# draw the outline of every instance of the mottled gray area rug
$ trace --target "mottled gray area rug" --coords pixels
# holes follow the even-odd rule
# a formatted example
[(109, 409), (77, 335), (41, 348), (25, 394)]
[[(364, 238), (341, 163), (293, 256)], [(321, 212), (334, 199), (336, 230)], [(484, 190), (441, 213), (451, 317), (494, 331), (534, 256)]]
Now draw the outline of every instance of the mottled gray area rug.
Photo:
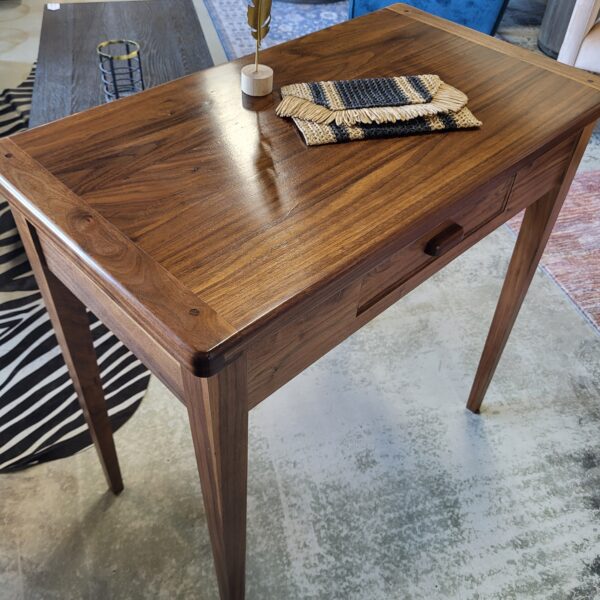
[[(600, 596), (600, 339), (550, 280), (538, 272), (479, 417), (463, 409), (514, 241), (503, 227), (318, 362), (254, 410), (250, 417), (248, 600), (436, 600), (459, 599), (589, 600)], [(115, 434), (127, 489), (118, 499), (108, 495), (94, 451), (87, 451), (68, 460), (39, 466), (34, 472), (4, 476), (0, 515), (0, 598), (217, 599), (208, 535), (185, 410), (163, 387), (154, 382), (136, 417)]]

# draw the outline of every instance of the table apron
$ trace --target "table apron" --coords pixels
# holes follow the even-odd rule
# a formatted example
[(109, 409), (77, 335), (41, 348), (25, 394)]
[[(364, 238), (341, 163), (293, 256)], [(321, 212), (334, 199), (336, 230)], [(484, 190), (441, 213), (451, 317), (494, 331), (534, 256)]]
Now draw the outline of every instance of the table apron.
[(41, 232), (37, 230), (46, 263), (51, 272), (99, 318), (160, 380), (183, 402), (184, 397), (180, 363), (164, 348), (148, 334), (146, 330), (122, 309), (117, 302), (98, 286), (73, 261), (62, 252), (58, 246)]

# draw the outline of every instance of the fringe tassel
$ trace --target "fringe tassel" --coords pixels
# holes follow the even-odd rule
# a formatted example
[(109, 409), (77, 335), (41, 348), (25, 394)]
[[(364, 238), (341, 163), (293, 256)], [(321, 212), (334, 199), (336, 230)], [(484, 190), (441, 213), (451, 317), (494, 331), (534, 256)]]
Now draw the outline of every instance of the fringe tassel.
[(442, 83), (431, 103), (384, 107), (371, 107), (356, 109), (332, 110), (300, 97), (289, 95), (284, 96), (276, 109), (276, 114), (281, 117), (293, 117), (321, 124), (330, 124), (334, 122), (338, 125), (352, 126), (356, 124), (387, 123), (392, 123), (443, 113), (460, 111), (467, 103), (468, 99), (465, 94), (447, 84)]

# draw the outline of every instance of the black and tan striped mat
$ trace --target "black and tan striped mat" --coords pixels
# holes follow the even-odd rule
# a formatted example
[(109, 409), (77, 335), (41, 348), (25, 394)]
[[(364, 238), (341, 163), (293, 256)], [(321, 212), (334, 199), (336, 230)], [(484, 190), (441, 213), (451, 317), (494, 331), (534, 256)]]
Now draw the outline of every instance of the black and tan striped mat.
[(481, 123), (467, 108), (468, 98), (464, 93), (441, 80), (438, 75), (423, 75), (317, 82), (293, 84), (282, 87), (281, 92), (282, 99), (276, 110), (279, 116), (292, 118), (308, 146), (360, 140), (396, 137), (439, 131), (447, 131), (480, 127)]

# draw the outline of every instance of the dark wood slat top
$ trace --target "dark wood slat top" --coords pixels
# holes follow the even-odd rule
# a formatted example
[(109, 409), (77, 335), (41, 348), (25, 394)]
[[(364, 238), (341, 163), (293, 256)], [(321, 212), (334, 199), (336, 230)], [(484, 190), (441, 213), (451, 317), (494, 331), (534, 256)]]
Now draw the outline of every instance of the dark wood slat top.
[(213, 64), (192, 0), (136, 0), (123, 2), (61, 3), (59, 10), (44, 9), (37, 69), (29, 126), (34, 127), (104, 103), (95, 46), (100, 42), (109, 39), (131, 39), (140, 43), (146, 88), (152, 87), (209, 67)]
[[(68, 213), (55, 214), (34, 183), (15, 182), (9, 168), (19, 160), (0, 157), (0, 173), (28, 199), (26, 211), (61, 239), (70, 239), (104, 288), (125, 302), (138, 298), (127, 310), (148, 324), (150, 312), (161, 323), (152, 330), (158, 337), (171, 330), (183, 350), (177, 355), (183, 362), (210, 360), (244, 343), (256, 331), (283, 312), (334, 289), (374, 265), (385, 254), (413, 240), (444, 220), (456, 201), (521, 166), (525, 160), (600, 117), (600, 94), (593, 79), (547, 60), (530, 61), (520, 50), (465, 29), (447, 30), (447, 23), (399, 5), (264, 51), (262, 61), (274, 68), (276, 88), (291, 82), (434, 72), (469, 95), (471, 110), (485, 123), (480, 130), (306, 148), (291, 122), (276, 117), (273, 110), (279, 94), (259, 100), (242, 99), (239, 84), (240, 61), (204, 71), (138, 95), (13, 137), (13, 143), (40, 164), (41, 179), (55, 178), (72, 191), (71, 200), (88, 219), (100, 220), (127, 242), (127, 256), (160, 271), (163, 281), (176, 281), (181, 295), (173, 300), (167, 288), (160, 299), (140, 296), (138, 279), (117, 268), (71, 224)], [(211, 318), (210, 336), (199, 337), (182, 326), (190, 309), (186, 294), (196, 297)]]

